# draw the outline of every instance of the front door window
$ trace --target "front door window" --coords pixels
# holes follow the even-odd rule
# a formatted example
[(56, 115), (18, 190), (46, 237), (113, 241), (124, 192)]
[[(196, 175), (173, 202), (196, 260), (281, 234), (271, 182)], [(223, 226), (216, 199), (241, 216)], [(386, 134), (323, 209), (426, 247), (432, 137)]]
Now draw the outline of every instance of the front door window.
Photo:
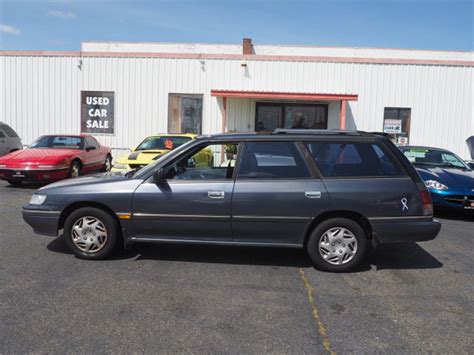
[(231, 143), (229, 144), (213, 144), (202, 147), (183, 157), (166, 168), (166, 174), (167, 180), (224, 180), (232, 178), (237, 156), (237, 144)]

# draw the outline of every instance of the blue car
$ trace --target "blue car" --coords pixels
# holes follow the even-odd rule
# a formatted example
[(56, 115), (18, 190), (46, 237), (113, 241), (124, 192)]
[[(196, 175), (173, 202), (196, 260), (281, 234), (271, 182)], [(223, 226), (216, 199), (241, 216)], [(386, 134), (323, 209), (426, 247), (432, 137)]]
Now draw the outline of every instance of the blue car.
[(463, 160), (453, 153), (443, 149), (418, 146), (405, 146), (399, 148), (412, 163), (430, 191), (434, 206), (438, 208), (451, 208), (469, 210), (474, 210), (474, 171)]

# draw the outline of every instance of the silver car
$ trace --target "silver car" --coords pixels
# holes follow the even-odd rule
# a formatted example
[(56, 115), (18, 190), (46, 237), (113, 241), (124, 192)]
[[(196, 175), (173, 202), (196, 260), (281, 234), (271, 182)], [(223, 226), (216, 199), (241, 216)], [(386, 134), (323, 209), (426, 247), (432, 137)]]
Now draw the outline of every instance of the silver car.
[(22, 149), (22, 143), (20, 138), (16, 132), (9, 126), (6, 123), (0, 122), (0, 156), (7, 154), (14, 151)]
[[(35, 192), (29, 204), (23, 206), (23, 219), (39, 234), (56, 236), (63, 230), (64, 240), (76, 256), (86, 259), (102, 259), (110, 256), (117, 247), (143, 242), (298, 248), (305, 248), (316, 267), (330, 271), (348, 271), (363, 260), (367, 251), (380, 244), (434, 240), (442, 225), (433, 218), (433, 206), (426, 186), (408, 160), (386, 137), (362, 132), (349, 132), (306, 130), (278, 130), (271, 134), (232, 133), (198, 137), (159, 157), (154, 163), (125, 175), (111, 173), (66, 180), (49, 185)], [(203, 164), (194, 158), (202, 151), (213, 151), (213, 160)], [(234, 164), (225, 153), (230, 145), (235, 153)]]

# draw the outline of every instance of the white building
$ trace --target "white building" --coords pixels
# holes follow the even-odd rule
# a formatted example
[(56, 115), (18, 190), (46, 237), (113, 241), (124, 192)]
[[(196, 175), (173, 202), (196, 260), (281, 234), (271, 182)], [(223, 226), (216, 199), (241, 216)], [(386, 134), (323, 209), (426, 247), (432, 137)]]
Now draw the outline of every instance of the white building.
[(392, 132), (398, 141), (447, 148), (467, 159), (469, 155), (465, 141), (474, 131), (474, 52), (438, 51), (274, 45), (254, 45), (246, 38), (242, 45), (148, 43), (83, 43), (80, 51), (0, 51), (0, 120), (8, 123), (22, 136), (24, 144), (29, 144), (39, 135), (51, 133), (78, 133), (91, 130), (101, 142), (114, 148), (116, 152), (135, 146), (147, 135), (162, 132), (191, 131), (204, 134), (226, 131), (272, 130), (276, 127), (336, 128)]

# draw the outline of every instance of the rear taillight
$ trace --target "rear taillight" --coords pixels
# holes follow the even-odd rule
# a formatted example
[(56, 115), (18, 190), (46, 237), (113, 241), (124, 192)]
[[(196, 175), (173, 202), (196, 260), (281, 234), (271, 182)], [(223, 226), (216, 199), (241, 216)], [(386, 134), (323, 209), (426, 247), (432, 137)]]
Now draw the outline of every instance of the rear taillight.
[(423, 215), (432, 215), (433, 213), (433, 206), (431, 197), (430, 193), (426, 190), (422, 190), (420, 193), (420, 197), (422, 202), (423, 211)]

